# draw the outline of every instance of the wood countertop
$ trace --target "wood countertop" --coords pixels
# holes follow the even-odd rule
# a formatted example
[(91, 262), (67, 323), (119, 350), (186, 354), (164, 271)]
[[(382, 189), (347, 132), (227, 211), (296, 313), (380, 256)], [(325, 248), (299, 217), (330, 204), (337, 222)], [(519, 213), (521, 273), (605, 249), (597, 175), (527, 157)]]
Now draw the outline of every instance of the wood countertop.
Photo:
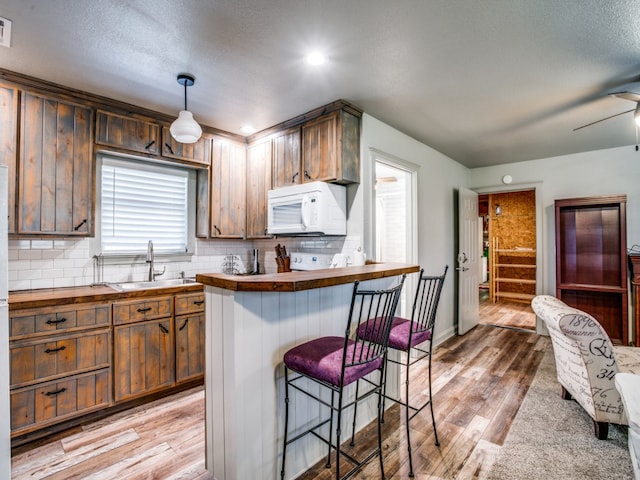
[(203, 290), (203, 285), (199, 283), (191, 283), (182, 285), (156, 287), (130, 291), (120, 291), (107, 285), (55, 288), (15, 291), (9, 292), (8, 302), (10, 311), (29, 308), (87, 303), (142, 298), (152, 296), (167, 295), (185, 292), (195, 292)]
[(196, 280), (203, 284), (234, 291), (255, 292), (290, 292), (320, 288), (362, 281), (418, 272), (420, 267), (416, 265), (397, 263), (371, 263), (363, 266), (325, 269), (310, 271), (297, 271), (282, 273), (244, 276), (232, 275), (219, 273), (201, 274), (196, 275)]

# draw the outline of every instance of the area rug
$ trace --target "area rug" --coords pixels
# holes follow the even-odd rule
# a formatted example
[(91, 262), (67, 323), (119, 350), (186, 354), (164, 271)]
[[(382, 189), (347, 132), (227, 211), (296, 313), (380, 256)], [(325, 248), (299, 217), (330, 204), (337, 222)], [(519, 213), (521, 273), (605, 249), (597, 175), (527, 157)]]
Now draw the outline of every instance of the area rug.
[(548, 346), (531, 386), (518, 412), (506, 439), (487, 478), (496, 480), (519, 479), (633, 479), (633, 471), (628, 449), (626, 427), (610, 426), (608, 440), (599, 440), (594, 437), (592, 420), (576, 402), (563, 400), (560, 395), (560, 387), (557, 381), (552, 348)]

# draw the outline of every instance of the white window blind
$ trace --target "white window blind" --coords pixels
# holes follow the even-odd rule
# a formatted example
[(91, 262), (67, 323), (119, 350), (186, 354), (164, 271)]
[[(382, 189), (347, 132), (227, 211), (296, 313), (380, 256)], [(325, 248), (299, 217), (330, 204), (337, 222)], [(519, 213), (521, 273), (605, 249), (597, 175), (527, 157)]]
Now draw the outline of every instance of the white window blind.
[(185, 253), (188, 247), (188, 173), (186, 169), (175, 168), (103, 157), (101, 173), (101, 248), (103, 254), (134, 254), (146, 252), (148, 241), (152, 239), (155, 253)]

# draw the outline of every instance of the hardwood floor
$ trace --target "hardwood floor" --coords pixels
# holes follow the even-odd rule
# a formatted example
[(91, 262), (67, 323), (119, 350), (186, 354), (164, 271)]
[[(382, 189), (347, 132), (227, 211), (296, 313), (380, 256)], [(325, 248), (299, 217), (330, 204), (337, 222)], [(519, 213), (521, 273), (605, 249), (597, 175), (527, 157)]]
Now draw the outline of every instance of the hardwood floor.
[(505, 327), (524, 329), (534, 331), (536, 330), (536, 317), (529, 303), (502, 301), (493, 304), (489, 299), (488, 291), (480, 290), (479, 315), (479, 320), (481, 324), (493, 325)]
[[(524, 331), (480, 325), (464, 336), (449, 339), (437, 348), (433, 359), (434, 403), (440, 446), (435, 446), (430, 416), (426, 410), (411, 422), (414, 451), (414, 467), (417, 479), (484, 479), (509, 430), (512, 421), (527, 391), (543, 353), (549, 346), (548, 338)], [(193, 389), (139, 408), (120, 413), (50, 442), (29, 447), (24, 446), (14, 450), (12, 479), (90, 479), (100, 480), (151, 479), (202, 480), (209, 478), (204, 469), (204, 393), (202, 389)], [(396, 405), (385, 413), (384, 436), (385, 471), (388, 479), (405, 479), (408, 475), (405, 433), (401, 412)], [(415, 369), (412, 376), (412, 396), (421, 397), (428, 385), (423, 371)], [(356, 449), (368, 449), (376, 440), (375, 424), (358, 434)], [(333, 478), (322, 462), (299, 478), (306, 480), (316, 480)], [(363, 479), (379, 479), (379, 464), (374, 460), (354, 478)]]

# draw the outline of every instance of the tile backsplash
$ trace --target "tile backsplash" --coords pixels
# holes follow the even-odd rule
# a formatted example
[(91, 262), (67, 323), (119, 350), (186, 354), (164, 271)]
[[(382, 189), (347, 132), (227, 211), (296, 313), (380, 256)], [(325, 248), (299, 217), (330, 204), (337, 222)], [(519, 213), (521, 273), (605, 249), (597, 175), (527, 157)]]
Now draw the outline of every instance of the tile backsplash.
[[(90, 251), (90, 239), (65, 238), (46, 240), (9, 240), (8, 264), (9, 286), (10, 291), (47, 288), (82, 286), (90, 285), (100, 280), (111, 283), (146, 280), (148, 267), (143, 256), (132, 264), (115, 264), (107, 259), (102, 268), (102, 275), (95, 269), (96, 262)], [(166, 268), (165, 272), (159, 279), (179, 278), (182, 272), (189, 278), (199, 273), (209, 273), (222, 272), (226, 255), (237, 255), (242, 261), (241, 269), (250, 269), (251, 251), (255, 248), (259, 249), (260, 255), (259, 260), (262, 272), (275, 273), (276, 268), (274, 248), (277, 243), (285, 245), (290, 253), (296, 251), (334, 254), (350, 252), (360, 245), (360, 237), (303, 237), (260, 240), (205, 240), (197, 239), (194, 255), (183, 260), (170, 259), (156, 254), (155, 265), (157, 271)]]

